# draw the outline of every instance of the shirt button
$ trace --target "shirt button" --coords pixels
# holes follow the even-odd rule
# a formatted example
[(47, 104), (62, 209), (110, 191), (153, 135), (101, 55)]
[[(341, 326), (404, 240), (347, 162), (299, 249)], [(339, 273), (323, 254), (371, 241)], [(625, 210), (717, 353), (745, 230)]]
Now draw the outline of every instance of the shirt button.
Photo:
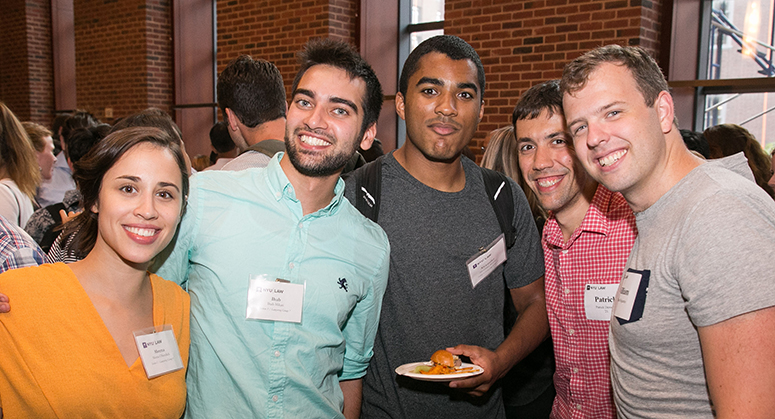
[(274, 354), (275, 357), (279, 357), (280, 355), (280, 351), (275, 351)]
[(294, 265), (295, 266), (293, 262), (291, 262), (290, 264), (289, 262), (289, 267), (290, 269), (294, 269)]
[(577, 404), (576, 406), (575, 404), (575, 408), (578, 410), (581, 410), (582, 409), (582, 405), (581, 404)]
[(272, 398), (273, 401), (276, 402), (277, 402), (279, 398), (278, 397), (277, 395), (274, 395)]
[(566, 250), (562, 250), (561, 253), (563, 254), (567, 254), (568, 252), (567, 248)]
[(564, 291), (565, 294), (568, 294), (572, 291), (568, 288), (565, 288)]
[(303, 223), (299, 223), (298, 226), (301, 230), (303, 227)]
[(578, 373), (578, 368), (573, 368), (573, 373)]
[(572, 329), (571, 330), (570, 328), (568, 333), (571, 335), (572, 335), (576, 332)]
[(279, 198), (281, 197), (281, 193), (280, 192), (276, 192), (275, 195), (278, 199)]

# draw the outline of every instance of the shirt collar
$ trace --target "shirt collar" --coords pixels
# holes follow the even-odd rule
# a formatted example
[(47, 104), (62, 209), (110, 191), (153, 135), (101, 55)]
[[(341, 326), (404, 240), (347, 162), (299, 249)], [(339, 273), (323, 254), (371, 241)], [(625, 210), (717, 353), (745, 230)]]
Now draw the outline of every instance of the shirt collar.
[(580, 226), (575, 229), (567, 243), (564, 242), (562, 232), (554, 216), (547, 220), (545, 229), (544, 240), (550, 245), (555, 247), (568, 248), (583, 232), (587, 232), (600, 234), (607, 236), (609, 232), (608, 220), (606, 216), (609, 210), (612, 193), (602, 185), (598, 185), (596, 192)]
[[(270, 160), (266, 168), (267, 174), (266, 178), (270, 189), (275, 199), (278, 201), (285, 199), (296, 204), (300, 204), (296, 197), (294, 188), (282, 169), (280, 165), (280, 161), (285, 153), (283, 152), (278, 152)], [(309, 216), (321, 216), (335, 213), (339, 208), (342, 201), (345, 187), (344, 181), (340, 177), (337, 181), (334, 190), (334, 196), (328, 205)]]

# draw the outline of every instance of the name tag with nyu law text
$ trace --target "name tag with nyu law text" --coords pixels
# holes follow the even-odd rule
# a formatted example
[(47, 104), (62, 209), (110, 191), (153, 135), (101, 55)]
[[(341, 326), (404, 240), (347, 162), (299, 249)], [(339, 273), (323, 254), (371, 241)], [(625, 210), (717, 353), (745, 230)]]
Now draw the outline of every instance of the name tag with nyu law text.
[(166, 325), (153, 327), (133, 332), (138, 352), (148, 379), (149, 379), (182, 369), (183, 365), (182, 359), (180, 355), (178, 345), (171, 325)]
[(251, 275), (249, 284), (246, 319), (251, 319), (301, 323), (305, 285), (299, 284), (292, 284), (285, 280), (267, 281), (267, 275)]
[(471, 283), (474, 288), (484, 279), (493, 272), (496, 268), (507, 260), (506, 248), (504, 234), (500, 234), (496, 240), (491, 243), (485, 248), (480, 249), (480, 252), (470, 258), (466, 263)]

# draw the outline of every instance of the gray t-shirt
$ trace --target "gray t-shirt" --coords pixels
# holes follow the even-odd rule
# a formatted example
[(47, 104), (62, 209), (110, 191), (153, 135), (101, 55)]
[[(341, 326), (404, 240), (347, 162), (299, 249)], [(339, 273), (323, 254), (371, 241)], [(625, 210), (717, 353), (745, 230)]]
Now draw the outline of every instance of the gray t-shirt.
[(611, 321), (610, 344), (612, 381), (616, 406), (621, 418), (685, 418), (712, 417), (697, 328), (712, 325), (742, 314), (775, 305), (775, 202), (753, 182), (727, 169), (751, 171), (739, 161), (742, 154), (703, 164), (693, 170), (648, 209), (635, 215), (639, 234), (628, 260), (628, 269), (649, 272), (649, 282), (641, 319), (623, 324), (615, 317)]
[[(524, 195), (514, 182), (510, 182), (515, 202), (516, 243), (508, 252), (508, 261), (473, 288), (467, 272), (466, 261), (502, 234), (495, 213), (486, 195), (480, 169), (470, 159), (462, 158), (466, 179), (464, 190), (454, 193), (442, 192), (428, 187), (411, 176), (390, 153), (383, 161), (380, 208), (378, 223), (386, 232), (391, 244), (390, 273), (372, 360), (363, 385), (362, 418), (502, 418), (504, 413), (499, 389), (479, 399), (449, 389), (446, 384), (423, 382), (396, 376), (395, 368), (406, 363), (427, 360), (436, 350), (459, 344), (477, 345), (493, 350), (503, 341), (503, 313), (505, 289), (528, 285), (543, 275), (543, 260), (539, 237)], [(354, 176), (347, 180), (346, 196), (354, 203)]]

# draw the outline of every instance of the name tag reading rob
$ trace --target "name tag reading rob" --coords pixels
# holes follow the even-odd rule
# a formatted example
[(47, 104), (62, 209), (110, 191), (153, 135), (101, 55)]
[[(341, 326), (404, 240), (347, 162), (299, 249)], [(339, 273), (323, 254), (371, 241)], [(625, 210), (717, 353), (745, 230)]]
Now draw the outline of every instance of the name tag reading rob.
[(148, 379), (150, 379), (182, 369), (183, 365), (176, 339), (171, 325), (166, 325), (148, 328), (133, 332), (139, 355)]
[(251, 275), (248, 296), (246, 318), (251, 319), (299, 323), (302, 319), (302, 311), (305, 285), (299, 284), (294, 284), (279, 279), (274, 282), (266, 280), (267, 275)]
[(491, 243), (485, 248), (481, 249), (478, 253), (470, 258), (466, 263), (471, 283), (474, 288), (483, 280), (493, 272), (496, 268), (507, 260), (506, 248), (504, 235), (502, 233), (498, 238)]

